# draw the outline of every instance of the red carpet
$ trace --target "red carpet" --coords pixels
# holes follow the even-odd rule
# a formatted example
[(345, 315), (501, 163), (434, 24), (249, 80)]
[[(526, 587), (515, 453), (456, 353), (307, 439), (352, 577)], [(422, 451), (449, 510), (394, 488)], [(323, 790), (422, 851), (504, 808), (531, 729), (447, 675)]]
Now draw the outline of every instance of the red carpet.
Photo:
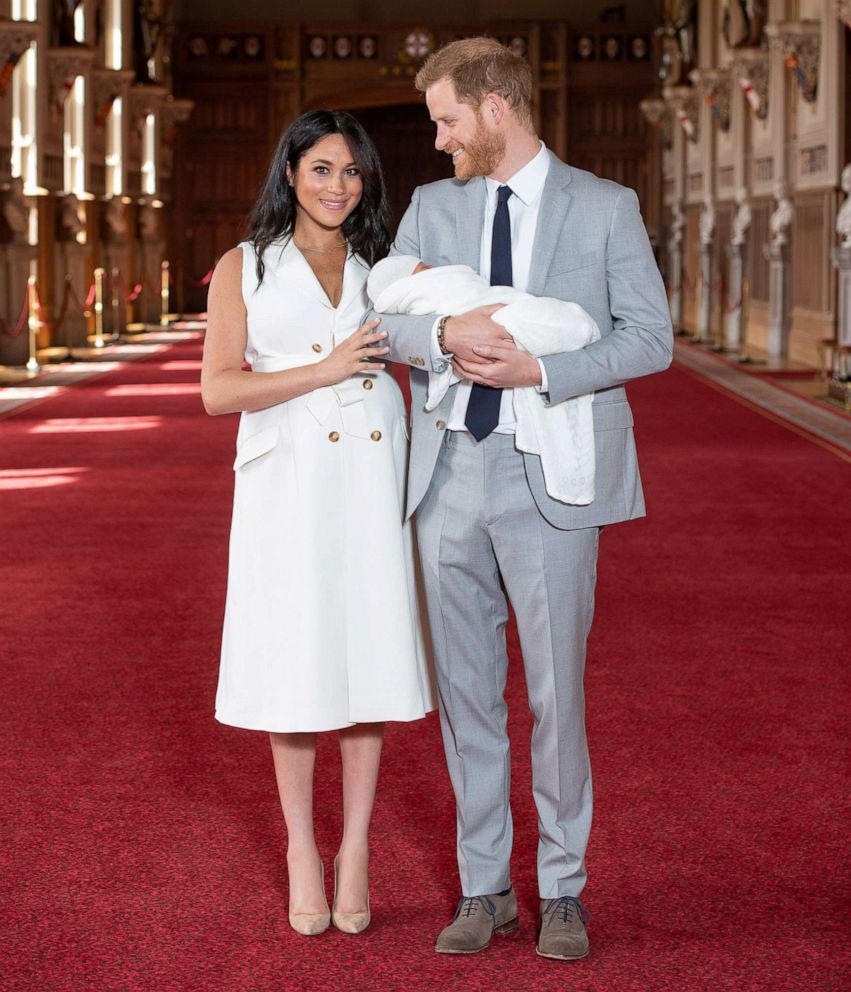
[[(453, 809), (434, 719), (389, 731), (374, 833), (373, 928), (357, 939), (330, 931), (312, 942), (287, 929), (282, 827), (266, 739), (214, 724), (212, 711), (225, 580), (234, 418), (206, 419), (195, 393), (143, 387), (197, 382), (198, 344), (192, 341), (30, 407), (1, 423), (0, 509), (4, 538), (1, 572), (3, 826), (0, 985), (5, 992), (236, 990), (522, 990), (562, 988), (591, 992), (848, 990), (847, 883), (848, 542), (851, 465), (676, 370), (632, 388), (650, 518), (607, 530), (602, 542), (598, 608), (588, 667), (588, 709), (596, 792), (596, 817), (589, 857), (592, 955), (576, 965), (544, 961), (534, 955), (534, 824), (526, 749), (529, 724), (516, 648), (511, 685), (516, 833), (514, 876), (524, 920), (520, 933), (471, 958), (439, 958), (431, 944), (455, 905)], [(340, 834), (338, 754), (332, 737), (321, 745), (317, 799), (320, 845), (330, 863)]]

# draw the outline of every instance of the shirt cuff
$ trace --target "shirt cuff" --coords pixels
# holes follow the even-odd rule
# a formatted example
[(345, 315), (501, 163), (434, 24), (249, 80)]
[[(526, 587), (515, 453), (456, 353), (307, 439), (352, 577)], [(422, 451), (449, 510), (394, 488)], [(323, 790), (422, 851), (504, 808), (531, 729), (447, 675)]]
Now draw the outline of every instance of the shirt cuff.
[(538, 392), (543, 394), (548, 392), (548, 380), (545, 365), (541, 359), (537, 359), (538, 364), (541, 371), (541, 383), (535, 387)]
[(448, 366), (451, 355), (448, 356), (441, 351), (437, 339), (438, 326), (441, 318), (439, 316), (435, 321), (431, 330), (430, 347), (430, 355), (432, 368), (435, 373), (441, 373), (445, 371)]

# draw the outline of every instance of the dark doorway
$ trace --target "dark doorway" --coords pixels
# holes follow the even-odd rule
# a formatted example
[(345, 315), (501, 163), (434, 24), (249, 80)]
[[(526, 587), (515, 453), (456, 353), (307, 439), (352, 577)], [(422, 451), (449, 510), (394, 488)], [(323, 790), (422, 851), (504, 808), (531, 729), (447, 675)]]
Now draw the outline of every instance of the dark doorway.
[(435, 126), (430, 120), (425, 104), (419, 103), (394, 106), (350, 110), (364, 127), (374, 142), (380, 156), (392, 214), (392, 229), (394, 233), (410, 201), (415, 186), (450, 177), (453, 173), (449, 157), (434, 148)]

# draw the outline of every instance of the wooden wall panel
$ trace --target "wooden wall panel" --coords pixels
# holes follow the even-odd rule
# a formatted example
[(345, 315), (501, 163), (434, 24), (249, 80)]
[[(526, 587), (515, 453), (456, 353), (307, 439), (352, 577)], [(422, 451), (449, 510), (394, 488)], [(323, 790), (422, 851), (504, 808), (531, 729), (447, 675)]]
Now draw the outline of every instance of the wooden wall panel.
[(696, 290), (699, 273), (699, 257), (698, 253), (699, 235), (699, 224), (701, 209), (701, 205), (689, 205), (685, 209), (686, 219), (683, 242), (683, 269), (682, 276), (683, 298), (683, 316), (682, 321), (683, 329), (688, 331), (692, 334), (696, 332)]
[(823, 313), (832, 309), (829, 294), (831, 261), (828, 254), (832, 243), (832, 218), (829, 214), (832, 195), (821, 192), (810, 195), (798, 195), (795, 200), (795, 212), (793, 228), (793, 306)]
[[(171, 251), (178, 277), (186, 285), (185, 308), (203, 307), (204, 291), (192, 286), (218, 257), (243, 236), (245, 219), (258, 192), (280, 131), (301, 111), (311, 106), (345, 107), (360, 118), (375, 141), (382, 159), (395, 223), (400, 219), (415, 186), (451, 175), (449, 159), (433, 149), (434, 129), (412, 85), (416, 64), (404, 48), (409, 27), (353, 22), (279, 23), (182, 24), (175, 41), (174, 75), (176, 95), (195, 100), (195, 110), (175, 149), (175, 208), (171, 216)], [(645, 209), (658, 214), (658, 196), (649, 196), (648, 159), (652, 136), (637, 107), (640, 100), (654, 90), (651, 29), (621, 24), (590, 28), (592, 55), (582, 54), (581, 36), (564, 24), (503, 23), (490, 29), (494, 37), (523, 45), (533, 71), (537, 107), (542, 116), (540, 131), (548, 146), (574, 165), (637, 190), (651, 230), (654, 222)], [(472, 32), (457, 27), (431, 29), (435, 45)], [(373, 41), (372, 53), (365, 54), (360, 42)], [(605, 45), (617, 35), (616, 56)], [(341, 37), (349, 46), (337, 47)]]
[(763, 200), (752, 203), (752, 221), (749, 233), (749, 244), (748, 274), (751, 300), (768, 303), (769, 298), (769, 264), (763, 251), (768, 242), (769, 217), (773, 207), (773, 201)]

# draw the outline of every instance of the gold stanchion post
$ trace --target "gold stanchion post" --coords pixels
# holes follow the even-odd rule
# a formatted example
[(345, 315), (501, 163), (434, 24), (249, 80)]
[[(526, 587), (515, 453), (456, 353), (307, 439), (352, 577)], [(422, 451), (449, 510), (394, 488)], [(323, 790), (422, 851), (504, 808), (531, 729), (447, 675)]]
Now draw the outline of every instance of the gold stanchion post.
[(40, 366), (37, 356), (37, 340), (40, 323), (38, 316), (38, 309), (36, 301), (36, 278), (33, 274), (28, 279), (28, 323), (29, 345), (29, 356), (26, 364), (27, 372), (40, 372)]
[(115, 266), (111, 271), (111, 299), (112, 321), (112, 332), (111, 336), (112, 340), (119, 340), (121, 332), (120, 303), (119, 286), (119, 269)]
[(99, 267), (94, 270), (95, 288), (94, 314), (95, 316), (95, 328), (94, 347), (101, 350), (105, 345), (103, 330), (103, 281), (105, 270)]
[(169, 261), (163, 260), (161, 267), (161, 314), (160, 323), (161, 327), (167, 327), (169, 323), (168, 317), (169, 315)]

